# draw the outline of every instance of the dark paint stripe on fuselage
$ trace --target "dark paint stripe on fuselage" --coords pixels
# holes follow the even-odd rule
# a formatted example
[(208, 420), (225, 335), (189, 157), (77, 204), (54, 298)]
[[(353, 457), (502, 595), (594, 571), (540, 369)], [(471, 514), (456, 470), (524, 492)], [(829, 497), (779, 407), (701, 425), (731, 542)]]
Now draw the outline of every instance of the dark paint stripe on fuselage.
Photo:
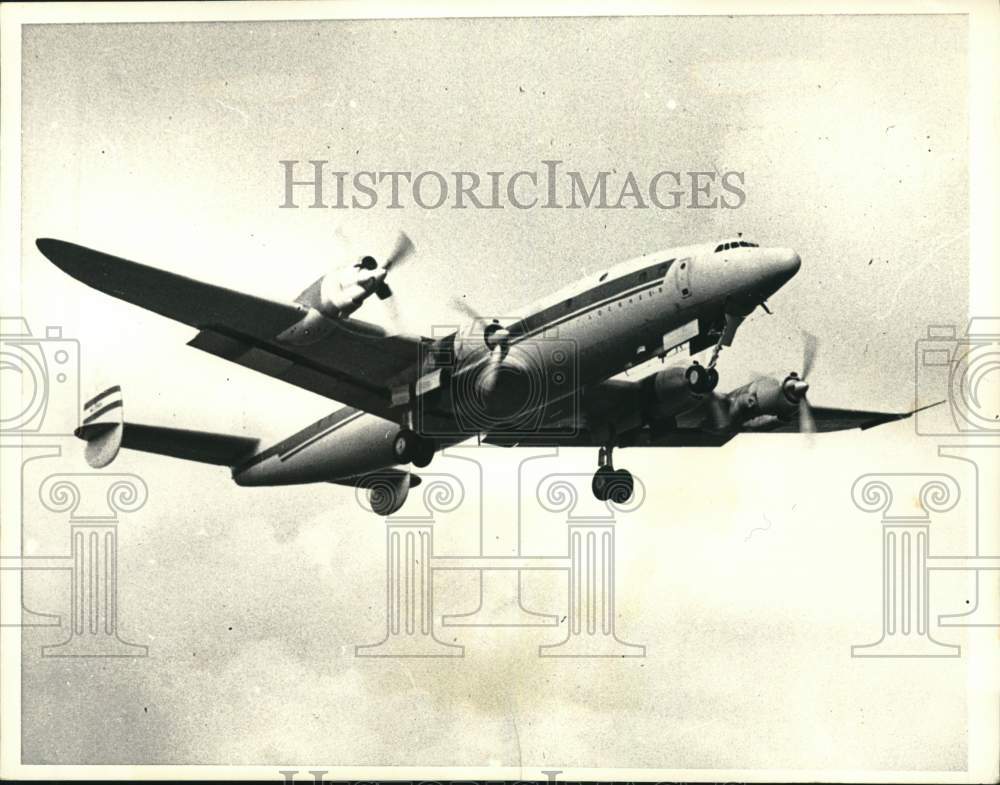
[(234, 473), (239, 473), (272, 457), (285, 458), (299, 451), (345, 426), (366, 413), (362, 410), (349, 407), (344, 407), (313, 423), (254, 456), (244, 463), (234, 468)]
[[(590, 312), (624, 299), (665, 285), (665, 278), (676, 259), (670, 258), (604, 282), (536, 312), (510, 325), (511, 343), (516, 343), (563, 324), (583, 317)], [(233, 471), (237, 474), (276, 456), (284, 460), (327, 437), (366, 413), (362, 410), (345, 406), (256, 455)]]
[(676, 259), (672, 258), (648, 266), (615, 279), (603, 282), (599, 285), (547, 307), (516, 322), (507, 328), (514, 341), (527, 338), (583, 315), (596, 308), (647, 289), (663, 285), (665, 278)]

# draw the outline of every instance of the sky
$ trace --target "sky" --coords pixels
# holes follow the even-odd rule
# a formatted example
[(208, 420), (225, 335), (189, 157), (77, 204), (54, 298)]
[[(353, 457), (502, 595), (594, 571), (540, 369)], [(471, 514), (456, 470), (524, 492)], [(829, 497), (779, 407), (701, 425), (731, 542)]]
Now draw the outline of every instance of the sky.
[[(405, 229), (418, 253), (391, 274), (403, 330), (425, 334), (458, 318), (448, 300), (462, 296), (480, 312), (503, 314), (613, 263), (661, 249), (736, 235), (800, 252), (803, 268), (769, 303), (774, 315), (753, 314), (721, 358), (722, 389), (737, 387), (757, 371), (781, 375), (801, 366), (803, 329), (821, 339), (809, 397), (817, 404), (903, 411), (914, 400), (914, 345), (930, 324), (964, 325), (968, 317), (968, 155), (966, 25), (963, 17), (928, 15), (434, 20), (35, 26), (23, 38), (22, 311), (36, 333), (54, 323), (79, 342), (82, 395), (121, 383), (128, 419), (277, 439), (330, 412), (337, 404), (187, 348), (194, 331), (91, 291), (47, 263), (34, 247), (35, 237), (56, 237), (273, 299), (291, 299), (354, 247), (383, 246)], [(933, 440), (915, 437), (910, 423), (819, 438), (738, 439), (721, 451), (622, 451), (617, 458), (646, 485), (646, 503), (618, 522), (620, 636), (648, 646), (649, 656), (635, 661), (541, 661), (532, 652), (552, 631), (464, 631), (468, 656), (460, 661), (368, 661), (353, 657), (353, 645), (378, 639), (382, 613), (384, 527), (340, 487), (238, 489), (223, 470), (123, 452), (114, 469), (140, 474), (150, 486), (150, 503), (120, 528), (122, 636), (150, 646), (151, 657), (82, 671), (81, 663), (38, 659), (29, 634), (25, 650), (25, 757), (38, 762), (272, 762), (382, 763), (711, 767), (961, 768), (965, 752), (964, 661), (858, 664), (848, 647), (876, 638), (879, 627), (879, 523), (850, 505), (850, 483), (863, 471), (943, 470)], [(583, 172), (742, 171), (747, 199), (737, 210), (341, 210), (283, 209), (283, 160), (326, 159), (341, 170), (541, 170), (546, 158)], [(519, 513), (503, 481), (525, 455), (482, 449), (468, 489), (492, 533)], [(28, 499), (25, 514), (31, 547), (52, 553), (65, 545), (65, 524)], [(565, 516), (541, 514), (523, 543), (526, 552), (554, 553), (565, 547)], [(436, 548), (468, 553), (476, 508), (437, 521)], [(468, 576), (447, 576), (439, 610), (459, 613), (471, 597)], [(935, 544), (963, 549), (971, 510), (966, 499)], [(565, 451), (552, 468), (584, 477), (594, 469), (592, 451)], [(60, 585), (37, 577), (28, 585), (34, 603), (59, 603)], [(85, 469), (72, 439), (44, 471)], [(558, 606), (558, 586), (532, 586), (539, 604)], [(357, 316), (389, 325), (390, 314), (372, 301)], [(457, 472), (469, 462), (443, 456), (428, 471)], [(957, 579), (941, 592), (961, 604), (965, 585)]]

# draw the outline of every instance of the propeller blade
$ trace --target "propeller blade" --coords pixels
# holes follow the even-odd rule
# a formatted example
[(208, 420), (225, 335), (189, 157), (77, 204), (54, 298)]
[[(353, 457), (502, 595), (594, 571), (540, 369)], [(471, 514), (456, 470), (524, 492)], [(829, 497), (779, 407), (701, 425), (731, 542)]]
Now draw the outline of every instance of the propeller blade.
[(807, 399), (803, 398), (800, 402), (798, 407), (800, 432), (807, 434), (810, 444), (813, 442), (813, 436), (816, 432), (816, 426), (814, 418), (812, 414), (811, 407)]
[(402, 262), (415, 251), (415, 246), (405, 232), (400, 231), (395, 247), (386, 259), (383, 266), (387, 271), (395, 265)]
[(389, 312), (390, 320), (394, 329), (398, 332), (402, 332), (402, 323), (400, 307), (397, 298), (391, 297), (385, 301)]
[(804, 342), (803, 349), (802, 379), (808, 378), (814, 364), (815, 358), (818, 351), (818, 340), (814, 334), (803, 331)]
[(504, 359), (504, 353), (499, 346), (492, 350), (486, 363), (481, 368), (477, 380), (476, 380), (478, 391), (484, 400), (488, 400), (495, 390), (500, 377), (500, 368)]
[(389, 285), (383, 281), (373, 291), (380, 300), (387, 300), (393, 296), (393, 292)]
[(475, 320), (488, 321), (469, 304), (462, 298), (456, 296), (451, 299), (451, 304), (454, 309)]

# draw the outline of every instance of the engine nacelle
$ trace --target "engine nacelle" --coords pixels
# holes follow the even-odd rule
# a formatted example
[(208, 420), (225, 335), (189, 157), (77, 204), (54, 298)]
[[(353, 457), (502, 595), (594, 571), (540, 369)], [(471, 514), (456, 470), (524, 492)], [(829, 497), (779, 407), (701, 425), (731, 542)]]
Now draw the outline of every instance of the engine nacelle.
[(351, 265), (332, 271), (319, 280), (319, 297), (313, 307), (326, 317), (336, 319), (343, 318), (356, 311), (374, 291), (376, 287), (385, 277), (384, 272), (377, 269), (375, 260), (366, 256), (358, 265)]
[(671, 367), (662, 370), (643, 380), (643, 409), (646, 416), (653, 420), (679, 415), (697, 406), (703, 400), (703, 393), (697, 391), (683, 367)]
[(755, 380), (729, 394), (731, 414), (741, 423), (763, 416), (773, 416), (784, 420), (792, 417), (798, 410), (801, 401), (807, 387), (796, 374), (791, 374), (782, 381), (772, 377), (763, 377)]
[(279, 341), (293, 345), (310, 345), (329, 335), (335, 327), (331, 320), (343, 319), (358, 309), (368, 297), (385, 287), (386, 268), (380, 268), (372, 257), (364, 257), (359, 263), (334, 270), (316, 281), (300, 295), (297, 302), (309, 308), (300, 320), (276, 337)]

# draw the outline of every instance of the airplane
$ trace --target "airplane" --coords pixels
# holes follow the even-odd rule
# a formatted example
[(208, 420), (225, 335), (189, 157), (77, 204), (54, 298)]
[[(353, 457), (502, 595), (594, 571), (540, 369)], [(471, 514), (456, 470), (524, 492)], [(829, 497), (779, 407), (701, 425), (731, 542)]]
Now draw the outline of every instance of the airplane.
[[(466, 306), (466, 323), (435, 338), (394, 332), (352, 316), (369, 297), (392, 298), (387, 275), (416, 250), (408, 237), (400, 232), (395, 247), (381, 260), (370, 254), (349, 258), (304, 290), (293, 302), (266, 299), (198, 281), (61, 240), (42, 238), (35, 243), (43, 255), (70, 276), (99, 291), (198, 329), (191, 346), (339, 402), (343, 407), (275, 444), (264, 446), (256, 438), (126, 422), (121, 387), (113, 386), (85, 403), (77, 436), (86, 442), (85, 457), (93, 468), (105, 467), (125, 448), (229, 467), (238, 486), (332, 483), (366, 489), (370, 510), (383, 517), (399, 510), (421, 478), (411, 469), (428, 467), (437, 452), (475, 437), (480, 444), (598, 447), (592, 491), (597, 499), (624, 505), (633, 495), (634, 476), (612, 462), (618, 447), (720, 447), (740, 433), (812, 433), (872, 427), (912, 416), (915, 412), (889, 413), (813, 406), (806, 396), (818, 341), (806, 335), (802, 368), (781, 378), (762, 376), (726, 393), (717, 393), (719, 352), (730, 345), (743, 321), (784, 285), (801, 269), (800, 255), (790, 248), (766, 247), (738, 238), (674, 248), (632, 259), (578, 281), (506, 319), (483, 317)], [(614, 378), (647, 361), (685, 350), (691, 356), (711, 348), (709, 362), (667, 367), (638, 380)]]

